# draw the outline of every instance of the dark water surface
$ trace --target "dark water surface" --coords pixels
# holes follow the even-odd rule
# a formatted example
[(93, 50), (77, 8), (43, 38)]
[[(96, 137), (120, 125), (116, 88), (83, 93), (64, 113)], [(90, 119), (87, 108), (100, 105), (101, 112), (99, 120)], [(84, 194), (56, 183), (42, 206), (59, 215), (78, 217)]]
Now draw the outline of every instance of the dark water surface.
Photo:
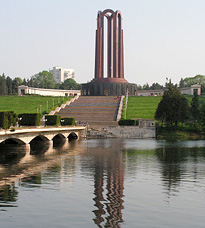
[(31, 152), (24, 146), (0, 147), (0, 227), (31, 228), (76, 228), (108, 227), (153, 228), (194, 228), (205, 227), (205, 141), (194, 141), (170, 142), (151, 140), (119, 139), (96, 139), (62, 143), (53, 149), (50, 145), (40, 145), (40, 149), (34, 148)]

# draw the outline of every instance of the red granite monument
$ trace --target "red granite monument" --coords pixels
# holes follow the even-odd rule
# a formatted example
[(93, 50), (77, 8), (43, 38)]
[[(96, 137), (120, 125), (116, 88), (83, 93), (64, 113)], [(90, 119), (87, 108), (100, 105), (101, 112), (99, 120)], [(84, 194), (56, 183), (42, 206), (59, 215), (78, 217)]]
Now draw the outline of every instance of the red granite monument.
[[(82, 95), (101, 95), (99, 96), (107, 95), (115, 95), (113, 96), (125, 95), (128, 89), (130, 95), (135, 95), (137, 89), (137, 85), (129, 83), (124, 79), (124, 64), (123, 43), (123, 39), (122, 18), (120, 10), (115, 12), (110, 9), (106, 9), (106, 10), (98, 12), (97, 19), (96, 41), (95, 54), (95, 75), (94, 79), (90, 82), (82, 85)], [(105, 45), (105, 27), (107, 27), (107, 45)], [(105, 66), (104, 61), (107, 61), (107, 72), (105, 72)], [(105, 52), (105, 46), (107, 46), (107, 52)], [(107, 19), (105, 22), (105, 18)]]

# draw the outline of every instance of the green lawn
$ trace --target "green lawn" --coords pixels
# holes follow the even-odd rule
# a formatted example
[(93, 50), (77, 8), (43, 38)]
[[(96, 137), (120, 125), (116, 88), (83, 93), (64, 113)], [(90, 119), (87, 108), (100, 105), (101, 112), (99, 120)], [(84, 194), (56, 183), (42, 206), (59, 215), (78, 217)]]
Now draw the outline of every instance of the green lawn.
[[(128, 100), (128, 104), (127, 108), (126, 119), (134, 118), (153, 119), (154, 119), (155, 112), (159, 103), (161, 99), (161, 97), (146, 97), (141, 96), (137, 97), (129, 97)], [(123, 118), (124, 116), (124, 111), (122, 116)], [(126, 99), (125, 97), (125, 99), (124, 102)], [(125, 105), (125, 102), (124, 103)]]
[[(13, 111), (17, 113), (17, 114), (26, 113), (33, 113), (40, 112), (40, 108), (41, 110), (42, 115), (43, 114), (47, 111), (52, 110), (53, 110), (64, 102), (65, 103), (66, 101), (71, 99), (71, 97), (61, 97), (41, 96), (1, 96), (0, 99), (0, 112), (3, 111)], [(48, 104), (48, 110), (47, 109), (47, 102)], [(53, 107), (53, 103), (54, 101), (54, 105)]]
[[(152, 96), (148, 97), (138, 96), (134, 97), (129, 97), (128, 99), (128, 103), (126, 115), (126, 119), (136, 118), (149, 119), (154, 119), (154, 117), (158, 104), (162, 98), (161, 96), (155, 96), (157, 97)], [(205, 103), (205, 97), (199, 97), (199, 102), (200, 104)], [(124, 105), (123, 109), (122, 118), (125, 118), (125, 112), (124, 107), (125, 109), (125, 105), (126, 97), (124, 100)], [(190, 105), (193, 96), (186, 96)]]

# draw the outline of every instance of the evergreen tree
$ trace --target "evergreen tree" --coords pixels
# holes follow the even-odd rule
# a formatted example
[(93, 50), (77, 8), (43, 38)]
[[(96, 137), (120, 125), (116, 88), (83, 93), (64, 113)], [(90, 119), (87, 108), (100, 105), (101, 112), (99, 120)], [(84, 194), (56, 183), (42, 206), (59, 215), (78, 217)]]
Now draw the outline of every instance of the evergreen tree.
[(200, 119), (200, 109), (199, 105), (198, 96), (199, 95), (195, 94), (194, 95), (191, 102), (191, 113), (194, 120), (196, 121)]
[(181, 95), (180, 91), (175, 84), (175, 86), (174, 87), (170, 80), (168, 85), (168, 89), (164, 92), (162, 99), (158, 105), (155, 115), (155, 119), (160, 120), (165, 123), (166, 123), (166, 125), (171, 127), (175, 125), (176, 126), (177, 126), (179, 122), (183, 122), (188, 119), (189, 115), (189, 110), (188, 101)]
[(201, 119), (200, 119), (204, 127), (205, 125), (205, 102), (200, 108), (200, 113)]
[(23, 82), (21, 78), (17, 77), (13, 79), (15, 80), (12, 81), (12, 92), (13, 94), (17, 94), (18, 92), (18, 86), (22, 84)]
[(25, 78), (24, 77), (22, 84), (23, 85), (27, 86), (27, 82)]
[(7, 90), (7, 94), (10, 95), (12, 94), (12, 79), (8, 76), (7, 75), (6, 82)]
[(184, 81), (181, 77), (180, 83), (179, 81), (179, 86), (180, 88), (184, 88), (185, 86)]
[(0, 75), (0, 96), (5, 96), (7, 94), (6, 81), (5, 76), (3, 73), (1, 77)]

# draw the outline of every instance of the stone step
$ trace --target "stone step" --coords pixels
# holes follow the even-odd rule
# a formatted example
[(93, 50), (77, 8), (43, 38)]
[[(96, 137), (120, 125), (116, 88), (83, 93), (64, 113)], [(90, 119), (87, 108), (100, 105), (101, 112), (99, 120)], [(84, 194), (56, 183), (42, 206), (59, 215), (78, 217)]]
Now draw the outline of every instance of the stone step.
[(60, 113), (66, 113), (70, 114), (68, 113), (79, 114), (92, 114), (92, 113), (96, 115), (101, 114), (107, 114), (111, 115), (116, 114), (116, 110), (100, 110), (102, 111), (96, 110), (63, 110), (63, 109), (58, 112)]
[(78, 117), (84, 116), (89, 117), (97, 117), (95, 118), (103, 117), (107, 117), (111, 116), (112, 117), (116, 115), (115, 113), (80, 113), (64, 112), (59, 112), (55, 114), (58, 115), (67, 115), (72, 116), (76, 115), (74, 116)]
[(99, 117), (89, 116), (82, 116), (84, 115), (80, 116), (67, 115), (61, 114), (57, 114), (61, 116), (61, 118), (68, 117), (72, 117), (76, 119), (74, 120), (80, 121), (78, 120), (87, 121), (98, 121), (103, 122), (108, 120), (111, 121), (115, 121), (116, 118), (112, 116), (103, 116)]
[(89, 127), (100, 126), (118, 126), (118, 122), (116, 121), (107, 121), (101, 122), (95, 121), (91, 121), (88, 123)]
[(65, 109), (70, 109), (74, 110), (74, 109), (78, 110), (79, 109), (84, 110), (82, 109), (87, 109), (92, 110), (90, 109), (97, 110), (107, 110), (105, 109), (110, 110), (116, 110), (117, 109), (116, 105), (115, 107), (111, 106), (112, 107), (108, 106), (107, 107), (103, 106), (97, 106), (99, 107), (95, 106), (86, 106), (82, 107), (81, 105), (81, 107), (77, 106), (79, 107), (75, 106), (67, 106), (63, 109), (67, 110)]

